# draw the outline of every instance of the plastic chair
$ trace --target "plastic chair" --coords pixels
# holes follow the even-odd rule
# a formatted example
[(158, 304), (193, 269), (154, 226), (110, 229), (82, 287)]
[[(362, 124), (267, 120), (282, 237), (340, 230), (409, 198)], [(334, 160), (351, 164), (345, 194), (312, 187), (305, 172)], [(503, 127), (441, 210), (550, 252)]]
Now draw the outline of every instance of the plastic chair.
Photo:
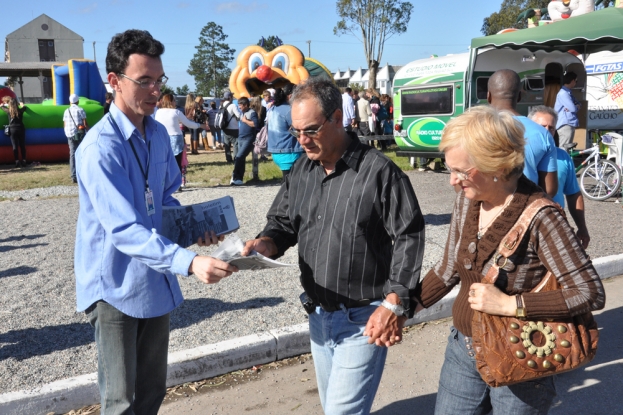
[[(608, 147), (607, 158), (608, 160), (613, 159), (616, 164), (621, 167), (623, 163), (622, 161), (623, 157), (623, 136), (617, 133), (609, 132), (602, 137), (602, 142)], [(606, 138), (609, 135), (611, 139)]]

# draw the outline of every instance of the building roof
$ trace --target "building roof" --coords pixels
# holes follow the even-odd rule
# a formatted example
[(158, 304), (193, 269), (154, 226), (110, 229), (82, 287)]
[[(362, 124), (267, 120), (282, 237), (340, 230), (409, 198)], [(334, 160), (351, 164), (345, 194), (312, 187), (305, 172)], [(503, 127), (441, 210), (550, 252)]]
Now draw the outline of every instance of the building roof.
[[(42, 30), (46, 31), (49, 29), (43, 29), (43, 25), (49, 25), (49, 23), (53, 23), (59, 26), (68, 32), (63, 33), (64, 40), (80, 40), (84, 41), (84, 38), (75, 32), (71, 30), (54, 19), (42, 13), (41, 15), (10, 33), (6, 35), (6, 39), (16, 39), (23, 38), (24, 29), (40, 31)], [(49, 39), (58, 39), (58, 34), (51, 34)]]
[(57, 65), (66, 65), (68, 62), (0, 62), (0, 77), (38, 77), (40, 74), (44, 76), (51, 77), (52, 75), (52, 64)]

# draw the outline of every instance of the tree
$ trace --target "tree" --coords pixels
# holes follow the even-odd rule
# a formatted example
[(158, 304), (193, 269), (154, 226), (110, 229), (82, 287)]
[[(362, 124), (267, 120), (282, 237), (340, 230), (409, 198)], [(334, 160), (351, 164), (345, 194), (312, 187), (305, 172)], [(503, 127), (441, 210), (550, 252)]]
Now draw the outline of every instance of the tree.
[(271, 51), (279, 46), (283, 45), (283, 42), (279, 37), (270, 35), (266, 38), (262, 37), (257, 44), (262, 47), (267, 51)]
[(337, 0), (337, 14), (341, 19), (334, 29), (334, 35), (351, 34), (359, 39), (363, 45), (369, 71), (369, 80), (368, 85), (373, 88), (376, 86), (376, 76), (382, 58), (385, 42), (394, 35), (406, 32), (413, 6), (410, 2), (397, 0)]
[(481, 29), (481, 33), (486, 36), (495, 34), (501, 30), (514, 27), (518, 29), (522, 29), (527, 27), (526, 19), (517, 23), (517, 18), (521, 12), (532, 8), (537, 9), (546, 8), (550, 0), (503, 0), (499, 12), (495, 12), (484, 19)]
[(161, 85), (160, 90), (161, 96), (167, 94), (171, 94), (175, 95), (175, 91), (165, 84), (166, 85)]
[(228, 35), (224, 34), (221, 26), (213, 22), (209, 22), (200, 32), (199, 45), (195, 47), (197, 51), (195, 53), (187, 71), (195, 80), (196, 90), (196, 94), (200, 96), (220, 96), (223, 89), (227, 88), (231, 71), (228, 67), (228, 64), (233, 61), (235, 50), (229, 47), (225, 41)]
[(175, 92), (175, 94), (180, 95), (188, 95), (190, 92), (188, 85), (185, 84), (181, 87), (176, 87)]

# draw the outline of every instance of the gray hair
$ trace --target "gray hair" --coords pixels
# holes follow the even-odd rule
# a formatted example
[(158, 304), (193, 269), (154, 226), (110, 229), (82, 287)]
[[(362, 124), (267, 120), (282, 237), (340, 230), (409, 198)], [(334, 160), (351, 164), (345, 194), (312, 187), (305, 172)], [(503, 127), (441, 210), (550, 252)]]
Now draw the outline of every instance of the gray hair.
[(292, 105), (296, 102), (312, 98), (316, 100), (320, 106), (323, 114), (328, 119), (338, 109), (342, 109), (342, 97), (339, 89), (332, 80), (317, 77), (315, 78), (310, 78), (306, 81), (296, 86), (290, 99), (290, 105)]
[(552, 108), (548, 106), (544, 105), (539, 105), (531, 108), (528, 114), (528, 118), (532, 120), (534, 120), (533, 119), (537, 113), (543, 113), (551, 115), (554, 119), (554, 123), (557, 123), (558, 119), (558, 113)]

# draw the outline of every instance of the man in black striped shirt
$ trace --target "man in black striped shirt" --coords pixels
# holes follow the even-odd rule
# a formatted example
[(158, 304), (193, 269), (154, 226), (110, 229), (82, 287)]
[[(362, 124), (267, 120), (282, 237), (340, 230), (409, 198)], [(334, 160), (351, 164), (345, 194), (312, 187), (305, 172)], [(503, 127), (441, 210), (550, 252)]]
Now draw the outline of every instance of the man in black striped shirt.
[(345, 132), (342, 123), (342, 101), (339, 89), (329, 80), (311, 79), (296, 88), (290, 100), (292, 107), (292, 134), (297, 138), (308, 156), (298, 159), (275, 199), (267, 215), (268, 223), (257, 239), (246, 242), (244, 256), (253, 250), (276, 259), (289, 248), (298, 244), (302, 285), (309, 300), (311, 348), (315, 366), (321, 403), (326, 414), (369, 413), (382, 373), (388, 347), (401, 340), (401, 330), (406, 319), (412, 315), (415, 307), (410, 298), (418, 284), (424, 247), (424, 223), (415, 194), (407, 176), (383, 154), (360, 142), (355, 134)]

